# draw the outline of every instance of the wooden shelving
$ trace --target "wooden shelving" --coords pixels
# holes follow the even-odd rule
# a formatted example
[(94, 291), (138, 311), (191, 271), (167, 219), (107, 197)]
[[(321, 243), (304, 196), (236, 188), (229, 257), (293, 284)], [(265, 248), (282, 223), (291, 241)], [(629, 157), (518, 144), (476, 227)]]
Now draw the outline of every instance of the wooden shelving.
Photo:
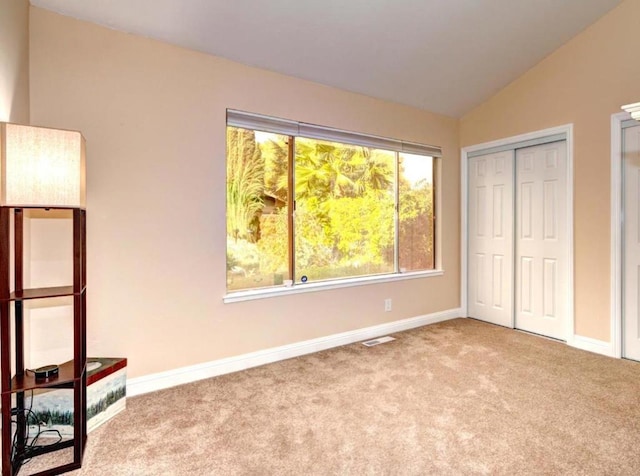
[(36, 379), (34, 374), (28, 371), (21, 375), (15, 375), (11, 381), (11, 392), (26, 391), (35, 389), (50, 388), (71, 388), (75, 385), (77, 378), (75, 372), (75, 362), (72, 360), (59, 365), (59, 372), (56, 377), (48, 379)]
[(51, 298), (59, 297), (72, 296), (84, 292), (84, 288), (77, 293), (74, 290), (73, 286), (61, 286), (59, 287), (39, 288), (27, 289), (11, 292), (8, 301), (14, 301)]
[[(23, 287), (24, 246), (23, 241), (24, 208), (0, 207), (0, 388), (2, 411), (2, 476), (16, 476), (25, 461), (36, 456), (73, 447), (73, 461), (43, 471), (32, 476), (52, 476), (80, 468), (86, 439), (86, 213), (84, 209), (72, 208), (73, 222), (73, 284), (69, 286), (27, 289)], [(73, 297), (74, 330), (73, 335), (73, 360), (60, 364), (58, 376), (47, 379), (36, 379), (34, 374), (25, 368), (24, 341), (24, 301), (38, 299), (65, 297)], [(33, 446), (28, 440), (28, 412), (25, 408), (25, 392), (37, 389), (49, 389), (65, 388), (73, 390), (74, 410), (73, 416), (74, 434), (73, 439), (47, 445)], [(14, 271), (14, 292), (10, 290), (12, 263)], [(13, 218), (13, 238), (10, 234), (12, 214)], [(13, 260), (10, 255), (11, 242), (14, 249)]]

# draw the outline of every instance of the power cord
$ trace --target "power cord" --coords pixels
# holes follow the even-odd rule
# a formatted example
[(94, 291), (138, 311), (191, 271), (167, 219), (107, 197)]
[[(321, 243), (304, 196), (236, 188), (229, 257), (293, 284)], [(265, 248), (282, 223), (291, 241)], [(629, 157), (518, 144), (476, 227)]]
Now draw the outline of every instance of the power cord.
[[(24, 465), (33, 459), (27, 455), (34, 452), (34, 450), (56, 444), (62, 441), (63, 438), (59, 430), (51, 429), (42, 429), (37, 415), (33, 410), (34, 390), (31, 389), (29, 399), (29, 408), (21, 408), (16, 407), (11, 409), (11, 414), (17, 417), (11, 419), (12, 425), (16, 425), (16, 430), (13, 435), (11, 451), (11, 460), (13, 461), (17, 457), (18, 429), (18, 416), (24, 412), (26, 434), (24, 436), (25, 445), (23, 450), (25, 458), (22, 462)], [(40, 437), (48, 432), (58, 436), (57, 441), (41, 445), (37, 444)], [(30, 417), (35, 426), (39, 429), (34, 436), (30, 437), (31, 431), (29, 421)]]

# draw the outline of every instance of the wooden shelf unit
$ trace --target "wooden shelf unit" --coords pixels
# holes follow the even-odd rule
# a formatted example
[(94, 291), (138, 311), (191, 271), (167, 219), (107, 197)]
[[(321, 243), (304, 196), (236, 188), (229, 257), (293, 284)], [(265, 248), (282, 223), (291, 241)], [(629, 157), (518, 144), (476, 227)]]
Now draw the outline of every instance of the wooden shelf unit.
[[(73, 218), (73, 284), (68, 286), (28, 289), (23, 288), (24, 246), (24, 209), (1, 206), (0, 211), (0, 382), (2, 413), (2, 476), (15, 476), (25, 461), (36, 456), (73, 447), (73, 461), (39, 472), (36, 476), (52, 476), (80, 468), (86, 440), (86, 210), (79, 208), (71, 208)], [(24, 343), (24, 315), (23, 302), (27, 300), (51, 298), (73, 296), (73, 360), (60, 364), (58, 376), (47, 379), (38, 379), (25, 368)], [(28, 419), (25, 415), (25, 392), (37, 389), (67, 388), (74, 391), (74, 436), (72, 440), (65, 440), (55, 444), (32, 447), (28, 445), (27, 436)], [(14, 270), (14, 292), (10, 290), (12, 262)], [(14, 248), (13, 259), (10, 255), (11, 242)], [(13, 214), (13, 238), (10, 232)], [(14, 368), (12, 368), (12, 355), (14, 359)], [(11, 400), (15, 394), (15, 404)]]

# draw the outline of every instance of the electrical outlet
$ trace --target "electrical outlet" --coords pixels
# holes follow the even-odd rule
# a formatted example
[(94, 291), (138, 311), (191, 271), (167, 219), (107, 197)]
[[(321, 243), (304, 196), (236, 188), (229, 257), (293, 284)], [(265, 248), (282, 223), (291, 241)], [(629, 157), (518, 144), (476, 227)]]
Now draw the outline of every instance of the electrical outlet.
[(391, 298), (387, 298), (384, 302), (384, 306), (385, 312), (388, 312), (392, 310), (392, 300)]

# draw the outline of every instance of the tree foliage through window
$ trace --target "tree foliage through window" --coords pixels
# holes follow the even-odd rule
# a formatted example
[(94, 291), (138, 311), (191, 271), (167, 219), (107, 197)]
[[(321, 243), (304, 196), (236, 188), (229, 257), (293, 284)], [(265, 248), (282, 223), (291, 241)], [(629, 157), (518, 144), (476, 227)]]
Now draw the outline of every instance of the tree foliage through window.
[[(227, 278), (229, 290), (248, 289), (282, 284), (285, 278), (299, 283), (303, 275), (310, 281), (429, 269), (434, 267), (434, 247), (433, 158), (301, 137), (291, 137), (228, 126), (227, 131)], [(294, 141), (293, 170), (289, 171), (289, 141)], [(293, 173), (294, 183), (293, 191), (288, 189), (289, 173)], [(289, 244), (290, 232), (294, 237), (292, 250)], [(293, 276), (288, 272), (293, 262)], [(289, 207), (295, 202), (295, 213)]]

